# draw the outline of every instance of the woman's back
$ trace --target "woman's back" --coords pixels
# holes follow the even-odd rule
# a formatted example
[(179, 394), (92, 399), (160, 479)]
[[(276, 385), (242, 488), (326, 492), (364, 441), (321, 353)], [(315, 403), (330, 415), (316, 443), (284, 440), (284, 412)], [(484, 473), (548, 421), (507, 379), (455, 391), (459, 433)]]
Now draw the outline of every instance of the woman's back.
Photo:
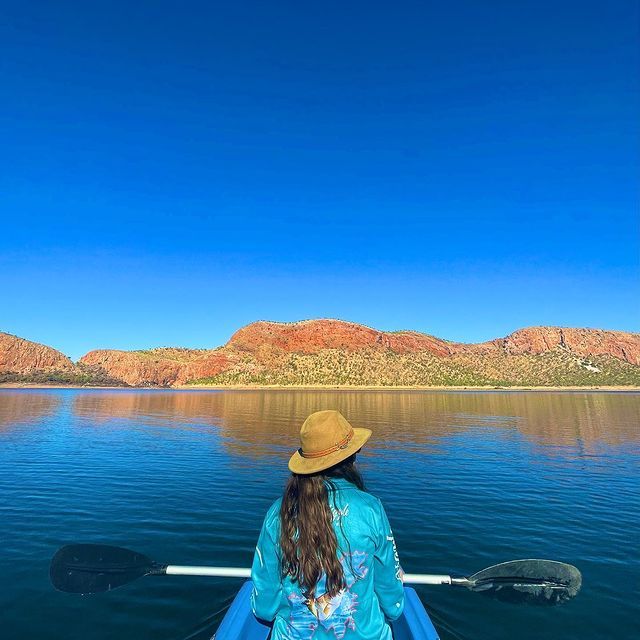
[[(400, 566), (391, 529), (380, 501), (343, 477), (332, 476), (330, 469), (321, 481), (326, 489), (325, 499), (329, 507), (342, 577), (339, 588), (328, 588), (326, 572), (322, 572), (311, 587), (303, 585), (302, 569), (306, 565), (301, 557), (299, 578), (283, 571), (282, 523), (291, 507), (278, 499), (267, 513), (256, 549), (252, 571), (254, 586), (251, 605), (257, 617), (274, 622), (272, 638), (276, 640), (320, 640), (324, 638), (375, 640), (390, 640), (392, 636), (386, 619), (394, 620), (402, 613), (404, 601)], [(304, 531), (306, 540), (317, 541), (316, 558), (327, 550), (321, 548), (326, 538), (321, 531)], [(305, 554), (314, 554), (313, 543)], [(300, 535), (297, 528), (294, 542), (299, 541)], [(353, 465), (353, 457), (342, 464)]]

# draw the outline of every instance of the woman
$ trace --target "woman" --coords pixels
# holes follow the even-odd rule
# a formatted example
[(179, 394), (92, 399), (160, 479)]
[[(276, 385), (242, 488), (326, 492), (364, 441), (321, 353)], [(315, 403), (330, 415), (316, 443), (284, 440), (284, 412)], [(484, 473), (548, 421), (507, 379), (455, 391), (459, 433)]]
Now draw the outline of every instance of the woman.
[(289, 468), (292, 472), (283, 496), (272, 505), (266, 516), (255, 552), (252, 569), (253, 591), (251, 601), (254, 614), (260, 619), (273, 622), (272, 640), (321, 640), (325, 638), (355, 640), (391, 640), (392, 636), (388, 622), (400, 616), (404, 606), (402, 574), (391, 529), (382, 505), (378, 499), (365, 492), (362, 479), (354, 464), (356, 454), (371, 435), (371, 430), (352, 427), (338, 411), (328, 410), (311, 414), (303, 424), (300, 435), (301, 447), (290, 459)]

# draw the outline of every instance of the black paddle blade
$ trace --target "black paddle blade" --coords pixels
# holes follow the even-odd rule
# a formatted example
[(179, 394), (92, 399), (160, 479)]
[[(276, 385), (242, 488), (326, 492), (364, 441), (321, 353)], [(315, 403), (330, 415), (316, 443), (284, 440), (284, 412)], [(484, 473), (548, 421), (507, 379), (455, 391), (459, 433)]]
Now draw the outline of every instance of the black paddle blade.
[(581, 587), (582, 579), (580, 571), (574, 566), (556, 561), (530, 559), (526, 560), (517, 560), (498, 564), (478, 572), (468, 578), (469, 583), (468, 587), (474, 591), (484, 593), (507, 602), (554, 605), (562, 603), (576, 596)]
[(65, 546), (58, 550), (51, 561), (50, 570), (50, 579), (56, 589), (69, 593), (88, 594), (109, 591), (150, 573), (162, 573), (162, 567), (143, 555), (124, 548), (93, 544), (78, 544)]

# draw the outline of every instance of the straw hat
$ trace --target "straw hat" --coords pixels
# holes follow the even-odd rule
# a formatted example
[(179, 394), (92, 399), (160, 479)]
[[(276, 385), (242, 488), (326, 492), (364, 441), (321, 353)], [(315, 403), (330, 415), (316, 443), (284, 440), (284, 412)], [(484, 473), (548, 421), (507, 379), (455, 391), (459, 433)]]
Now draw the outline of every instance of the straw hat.
[(354, 428), (338, 410), (322, 410), (308, 416), (301, 428), (300, 435), (301, 448), (289, 459), (289, 470), (297, 474), (312, 474), (326, 469), (344, 460), (359, 450), (372, 434), (371, 430), (363, 428)]

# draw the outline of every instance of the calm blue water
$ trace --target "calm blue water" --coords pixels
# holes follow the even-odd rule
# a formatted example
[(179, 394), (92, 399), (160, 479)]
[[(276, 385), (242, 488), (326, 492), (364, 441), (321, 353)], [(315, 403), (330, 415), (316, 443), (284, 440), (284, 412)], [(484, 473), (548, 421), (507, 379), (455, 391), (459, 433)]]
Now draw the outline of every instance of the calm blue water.
[(239, 585), (234, 579), (149, 577), (110, 593), (83, 597), (55, 592), (48, 582), (48, 561), (60, 545), (73, 542), (102, 542), (131, 547), (166, 563), (183, 564), (249, 565), (264, 511), (278, 495), (287, 477), (286, 464), (304, 417), (315, 409), (338, 408), (357, 426), (371, 427), (375, 433), (360, 461), (368, 486), (383, 500), (395, 531), (404, 570), (410, 572), (468, 574), (494, 563), (516, 558), (543, 557), (574, 563), (583, 571), (584, 587), (578, 598), (563, 607), (545, 608), (510, 605), (447, 587), (424, 587), (419, 591), (443, 639), (569, 639), (634, 638), (640, 635), (638, 526), (640, 521), (640, 394), (588, 393), (436, 392), (180, 391), (1, 390), (0, 399), (1, 638), (176, 640), (210, 638)]

